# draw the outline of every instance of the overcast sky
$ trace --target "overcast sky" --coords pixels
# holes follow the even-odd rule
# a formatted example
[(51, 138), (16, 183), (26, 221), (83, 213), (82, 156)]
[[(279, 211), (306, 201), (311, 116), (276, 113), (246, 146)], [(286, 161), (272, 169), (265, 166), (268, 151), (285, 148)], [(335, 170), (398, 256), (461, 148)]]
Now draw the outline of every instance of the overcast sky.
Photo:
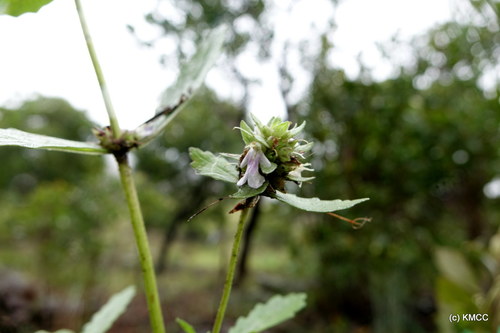
[[(35, 94), (64, 98), (76, 107), (87, 111), (93, 120), (102, 125), (108, 125), (107, 117), (81, 31), (73, 1), (55, 0), (35, 14), (25, 14), (17, 18), (0, 15), (0, 106), (15, 106), (18, 102)], [(335, 12), (331, 9), (330, 0), (296, 0), (292, 12), (287, 11), (290, 1), (278, 1), (272, 12), (277, 43), (296, 38), (303, 38), (316, 29), (321, 29), (333, 17), (337, 27), (329, 36), (335, 46), (331, 61), (334, 66), (344, 68), (349, 75), (355, 76), (357, 72), (356, 56), (361, 53), (364, 61), (378, 78), (382, 78), (390, 73), (390, 65), (381, 61), (375, 45), (388, 40), (397, 32), (403, 39), (422, 32), (439, 22), (443, 22), (451, 18), (453, 6), (458, 0), (344, 0)], [(157, 6), (157, 0), (124, 1), (116, 0), (83, 0), (83, 6), (101, 64), (110, 89), (110, 93), (122, 127), (133, 128), (149, 118), (154, 113), (160, 93), (174, 80), (174, 72), (161, 67), (158, 60), (163, 48), (176, 47), (165, 42), (154, 48), (142, 48), (126, 28), (127, 23), (133, 25), (140, 37), (149, 38), (159, 35), (160, 31), (144, 22), (144, 15)], [(283, 108), (277, 85), (278, 76), (272, 59), (266, 64), (258, 64), (251, 53), (241, 57), (240, 64), (262, 80), (251, 92), (250, 110), (254, 112), (270, 107), (279, 114)], [(207, 84), (230, 87), (216, 71), (211, 71), (207, 80)], [(297, 73), (299, 92), (301, 87), (306, 87), (310, 79), (306, 73)]]

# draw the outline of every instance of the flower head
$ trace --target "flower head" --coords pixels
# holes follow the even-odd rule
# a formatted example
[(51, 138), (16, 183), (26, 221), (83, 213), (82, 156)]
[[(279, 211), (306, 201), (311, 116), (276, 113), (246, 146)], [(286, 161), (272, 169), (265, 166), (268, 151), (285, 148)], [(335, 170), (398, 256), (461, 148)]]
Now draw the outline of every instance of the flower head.
[(291, 181), (299, 185), (314, 178), (301, 173), (315, 171), (305, 161), (305, 157), (312, 147), (312, 143), (295, 137), (304, 129), (305, 122), (298, 126), (290, 127), (291, 123), (274, 117), (264, 126), (259, 120), (252, 116), (254, 124), (254, 129), (242, 120), (239, 128), (245, 145), (242, 155), (222, 153), (218, 155), (195, 148), (190, 148), (190, 155), (193, 161), (191, 164), (198, 174), (204, 175), (238, 185), (238, 191), (229, 196), (229, 198), (244, 199), (233, 208), (230, 213), (254, 207), (261, 196), (271, 197), (300, 209), (316, 212), (327, 213), (347, 221), (358, 227), (369, 221), (369, 218), (360, 218), (351, 220), (332, 213), (338, 210), (349, 208), (368, 199), (366, 198), (354, 200), (322, 200), (318, 198), (302, 198), (286, 192), (285, 181)]
[(290, 129), (291, 122), (287, 121), (282, 121), (278, 118), (272, 118), (267, 125), (263, 125), (258, 119), (252, 116), (253, 121), (255, 125), (253, 130), (246, 122), (242, 121), (239, 128), (243, 139), (246, 145), (243, 153), (240, 158), (239, 169), (243, 173), (238, 180), (237, 185), (242, 186), (246, 184), (250, 187), (255, 189), (260, 187), (267, 181), (272, 188), (276, 190), (283, 190), (285, 181), (293, 181), (299, 184), (304, 181), (309, 181), (314, 177), (302, 177), (301, 172), (314, 170), (306, 167), (310, 165), (303, 163), (305, 153), (309, 151), (312, 147), (312, 143), (309, 143), (304, 140), (300, 140), (294, 137), (304, 129), (305, 123)]

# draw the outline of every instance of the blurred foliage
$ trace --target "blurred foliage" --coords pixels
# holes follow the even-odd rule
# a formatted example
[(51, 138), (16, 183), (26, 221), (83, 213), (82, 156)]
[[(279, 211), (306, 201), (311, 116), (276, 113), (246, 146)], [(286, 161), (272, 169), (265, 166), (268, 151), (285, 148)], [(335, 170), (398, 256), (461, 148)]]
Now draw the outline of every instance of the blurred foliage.
[[(281, 45), (276, 48), (275, 42), (284, 44), (280, 60), (273, 64), (273, 71), (282, 75), (280, 86), (284, 93), (288, 93), (291, 88), (293, 79), (285, 65), (289, 56), (287, 50), (289, 42), (300, 44), (300, 48), (308, 51), (310, 40), (299, 40), (288, 41), (279, 40), (275, 34), (275, 19), (274, 14), (277, 8), (285, 7), (287, 12), (291, 12), (297, 1), (292, 1), (282, 5), (260, 0), (241, 1), (215, 0), (201, 2), (190, 0), (175, 1), (169, 0), (159, 0), (155, 9), (145, 16), (145, 20), (161, 30), (161, 34), (153, 40), (139, 40), (144, 44), (150, 46), (167, 41), (176, 46), (160, 58), (160, 62), (170, 67), (183, 61), (186, 56), (193, 52), (195, 46), (202, 37), (204, 31), (222, 24), (226, 25), (229, 31), (225, 46), (225, 52), (218, 68), (219, 75), (230, 82), (229, 91), (223, 95), (235, 97), (234, 103), (245, 107), (251, 95), (251, 88), (259, 84), (260, 73), (248, 70), (248, 57), (263, 65), (272, 61), (274, 51), (281, 48)], [(305, 66), (299, 61), (295, 61), (298, 66)], [(135, 33), (134, 27), (130, 26), (130, 30)]]
[[(169, 60), (178, 61), (189, 49), (190, 43), (198, 43), (196, 39), (202, 36), (202, 32), (216, 27), (222, 24), (226, 24), (230, 27), (229, 40), (227, 52), (231, 58), (242, 51), (250, 40), (259, 41), (260, 54), (268, 57), (268, 43), (272, 40), (273, 34), (269, 27), (260, 24), (267, 5), (265, 1), (260, 0), (242, 1), (232, 1), (220, 0), (199, 2), (190, 0), (174, 1), (160, 1), (155, 11), (150, 13), (145, 17), (148, 22), (161, 28), (166, 36), (172, 37), (177, 40), (178, 49), (175, 55), (168, 55), (162, 61), (169, 64)], [(251, 26), (252, 28), (239, 29), (235, 26), (238, 19), (242, 25)], [(148, 41), (152, 44), (157, 41)]]
[[(26, 197), (21, 200), (7, 202), (9, 214), (2, 217), (2, 229), (5, 231), (2, 242), (11, 246), (22, 249), (23, 252), (30, 253), (30, 257), (41, 282), (49, 286), (59, 285), (76, 286), (80, 283), (85, 283), (100, 276), (94, 270), (104, 249), (104, 239), (101, 234), (117, 217), (119, 208), (114, 204), (118, 198), (112, 193), (120, 188), (116, 186), (112, 187), (109, 182), (87, 179), (87, 184), (78, 186), (61, 180), (40, 184)], [(75, 261), (81, 263), (73, 269), (67, 270), (62, 267), (71, 267)], [(15, 258), (11, 258), (11, 264), (15, 264)], [(78, 268), (84, 270), (77, 273)]]
[(484, 314), (488, 315), (488, 320), (475, 322), (462, 320), (455, 325), (462, 330), (472, 330), (476, 332), (489, 332), (500, 326), (500, 233), (496, 233), (490, 240), (488, 245), (477, 242), (466, 243), (462, 250), (448, 247), (437, 247), (435, 255), (436, 265), (440, 274), (436, 281), (436, 291), (438, 299), (439, 310), (437, 318), (437, 322), (440, 332), (453, 332), (453, 325), (449, 319), (449, 314)]
[[(375, 332), (425, 332), (438, 330), (435, 318), (442, 293), (436, 293), (435, 284), (440, 274), (432, 259), (438, 245), (459, 249), (469, 239), (485, 244), (498, 227), (497, 200), (486, 198), (482, 189), (498, 174), (499, 164), (497, 143), (499, 138), (498, 79), (495, 75), (499, 65), (498, 1), (472, 0), (462, 19), (439, 26), (409, 43), (389, 45), (383, 50), (389, 61), (402, 46), (412, 58), (410, 64), (398, 68), (392, 78), (379, 82), (373, 80), (370, 71), (362, 65), (359, 78), (350, 79), (340, 70), (331, 67), (328, 61), (330, 52), (329, 31), (324, 34), (322, 52), (311, 57), (307, 50), (302, 50), (306, 65), (310, 65), (314, 79), (307, 97), (297, 105), (288, 105), (290, 119), (296, 122), (307, 120), (305, 137), (316, 141), (312, 161), (317, 179), (301, 188), (304, 196), (349, 198), (370, 197), (371, 201), (346, 212), (349, 217), (371, 216), (374, 222), (357, 232), (327, 216), (310, 214), (305, 215), (273, 204), (264, 209), (263, 219), (265, 223), (256, 237), (262, 240), (274, 240), (275, 244), (287, 243), (300, 268), (295, 273), (296, 278), (312, 278), (316, 285), (311, 312), (317, 323), (316, 331), (347, 332), (369, 327)], [(202, 4), (184, 1), (172, 13), (171, 17), (159, 10), (151, 14), (147, 19), (163, 28), (167, 37), (178, 34), (192, 38), (205, 28), (224, 22), (230, 23), (235, 36), (230, 40), (229, 57), (235, 57), (255, 42), (263, 54), (268, 56), (273, 34), (269, 31), (239, 35), (238, 25), (244, 16), (266, 29), (267, 4), (255, 12), (244, 7), (258, 2), (240, 2), (212, 1)], [(293, 83), (293, 72), (281, 67), (282, 82)], [(235, 136), (229, 133), (225, 137), (230, 145)], [(227, 148), (207, 148), (213, 151), (232, 150)], [(279, 237), (263, 233), (270, 230)], [(246, 14), (232, 7), (246, 9)], [(287, 221), (280, 224), (271, 221)]]
[[(104, 280), (104, 273), (97, 269), (102, 264), (107, 242), (106, 231), (114, 225), (121, 215), (119, 187), (115, 180), (105, 174), (105, 164), (101, 157), (75, 155), (59, 152), (48, 152), (12, 147), (2, 147), (0, 154), (2, 165), (0, 176), (0, 212), (0, 269), (19, 271), (30, 277), (36, 277), (36, 288), (29, 286), (35, 290), (29, 304), (36, 302), (32, 307), (43, 314), (43, 325), (50, 325), (58, 304), (54, 300), (63, 289), (76, 297), (77, 311), (74, 303), (69, 307), (73, 309), (73, 325), (77, 325), (79, 320), (86, 319), (89, 310), (77, 303), (89, 304), (95, 295), (92, 291), (97, 281)], [(42, 134), (52, 135), (75, 140), (88, 140), (92, 124), (83, 112), (76, 110), (66, 102), (59, 99), (39, 97), (33, 100), (25, 102), (16, 109), (0, 109), (2, 127), (13, 127)], [(8, 309), (1, 309), (0, 329), (23, 333), (23, 329), (32, 330), (32, 323), (24, 321), (13, 331), (8, 324)], [(42, 314), (32, 315), (38, 318)]]
[[(314, 150), (313, 163), (317, 177), (312, 186), (305, 186), (303, 191), (325, 197), (371, 197), (369, 202), (348, 211), (348, 215), (371, 215), (374, 222), (356, 233), (341, 228), (326, 217), (318, 221), (309, 235), (309, 243), (318, 246), (319, 254), (317, 304), (326, 325), (337, 332), (350, 331), (357, 325), (370, 325), (375, 332), (428, 332), (436, 329), (433, 319), (435, 308), (434, 282), (436, 271), (431, 259), (437, 244), (459, 247), (467, 239), (488, 240), (498, 225), (495, 215), (496, 209), (486, 210), (489, 205), (483, 189), (498, 173), (499, 160), (497, 143), (499, 139), (498, 85), (486, 93), (477, 86), (485, 70), (498, 67), (498, 27), (449, 23), (435, 29), (413, 43), (416, 60), (413, 66), (401, 68), (397, 77), (380, 82), (371, 81), (368, 69), (364, 68), (359, 79), (347, 79), (342, 71), (330, 68), (326, 59), (330, 46), (325, 40), (322, 54), (317, 59), (313, 86), (305, 103), (294, 108), (293, 119), (308, 119), (307, 130), (317, 143)], [(437, 37), (447, 39), (445, 44), (436, 44)], [(346, 316), (352, 323), (345, 325)], [(438, 52), (440, 61), (434, 61)]]

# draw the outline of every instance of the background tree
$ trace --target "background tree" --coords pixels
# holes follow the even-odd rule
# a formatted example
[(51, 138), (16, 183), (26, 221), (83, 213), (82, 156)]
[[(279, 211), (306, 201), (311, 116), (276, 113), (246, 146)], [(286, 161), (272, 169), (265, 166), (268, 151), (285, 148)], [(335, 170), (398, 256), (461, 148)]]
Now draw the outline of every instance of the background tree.
[(324, 319), (334, 316), (330, 324), (335, 331), (350, 330), (355, 325), (371, 325), (376, 332), (399, 331), (425, 332), (433, 329), (435, 267), (432, 260), (436, 244), (445, 244), (459, 247), (466, 240), (486, 241), (499, 226), (487, 208), (489, 200), (482, 190), (498, 174), (498, 150), (495, 143), (499, 139), (498, 84), (486, 92), (477, 85), (486, 72), (498, 66), (497, 45), (498, 27), (455, 23), (440, 26), (414, 42), (415, 65), (401, 69), (396, 78), (374, 83), (366, 69), (358, 80), (348, 80), (342, 71), (330, 68), (326, 60), (330, 46), (325, 42), (323, 52), (316, 61), (315, 80), (306, 104), (292, 118), (308, 118), (310, 133), (318, 143), (314, 151), (318, 179), (313, 187), (304, 187), (304, 191), (348, 197), (361, 193), (371, 198), (370, 202), (349, 212), (373, 216), (374, 223), (356, 233), (341, 229), (324, 218), (318, 222), (310, 234), (310, 242), (318, 245), (319, 251), (317, 306)]
[[(348, 331), (357, 326), (371, 326), (377, 331), (427, 331), (436, 329), (433, 318), (436, 308), (434, 285), (436, 274), (433, 258), (436, 245), (460, 246), (467, 240), (487, 241), (497, 227), (495, 221), (496, 211), (482, 190), (497, 174), (498, 154), (495, 143), (498, 138), (498, 79), (494, 74), (498, 67), (498, 1), (471, 1), (472, 7), (464, 6), (456, 21), (440, 26), (409, 43), (394, 43), (383, 50), (390, 61), (400, 49), (415, 56), (410, 62), (395, 69), (393, 77), (378, 83), (361, 63), (359, 79), (348, 79), (342, 71), (331, 67), (328, 58), (332, 47), (325, 31), (322, 47), (317, 54), (303, 49), (302, 60), (314, 78), (309, 94), (298, 104), (286, 98), (295, 75), (288, 66), (286, 57), (280, 62), (281, 88), (292, 121), (307, 119), (309, 133), (317, 142), (313, 157), (318, 179), (314, 186), (303, 186), (302, 191), (309, 195), (314, 193), (324, 197), (357, 197), (360, 193), (372, 198), (369, 204), (349, 212), (356, 216), (372, 215), (375, 222), (359, 232), (340, 227), (328, 217), (294, 215), (298, 221), (308, 221), (312, 225), (305, 237), (290, 237), (290, 247), (302, 262), (309, 262), (318, 287), (314, 300), (322, 324), (337, 331)], [(177, 12), (183, 19), (175, 22), (154, 12), (147, 19), (164, 27), (167, 36), (186, 28), (191, 32), (217, 22), (235, 23), (244, 14), (223, 2), (212, 2), (208, 5), (196, 5), (186, 1)], [(273, 35), (259, 32), (255, 40), (248, 33), (245, 38), (231, 38), (229, 57), (234, 59), (255, 41), (264, 55), (268, 55)], [(260, 12), (250, 11), (253, 23), (268, 29), (266, 22), (269, 8), (264, 4)], [(319, 249), (319, 255), (299, 249), (302, 243)], [(287, 237), (293, 235), (292, 230), (281, 230)], [(233, 35), (240, 33), (233, 24)], [(484, 86), (490, 77), (489, 87)]]

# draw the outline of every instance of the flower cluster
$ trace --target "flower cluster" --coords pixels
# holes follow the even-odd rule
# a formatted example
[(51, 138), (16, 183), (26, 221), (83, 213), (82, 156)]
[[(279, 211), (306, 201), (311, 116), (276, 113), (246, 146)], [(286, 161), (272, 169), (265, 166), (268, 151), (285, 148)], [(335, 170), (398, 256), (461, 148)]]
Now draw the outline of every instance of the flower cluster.
[(282, 121), (278, 118), (273, 118), (265, 125), (253, 116), (254, 128), (250, 127), (246, 122), (242, 121), (239, 128), (246, 147), (241, 155), (224, 153), (215, 154), (192, 147), (188, 150), (192, 161), (191, 165), (197, 174), (238, 185), (238, 191), (228, 196), (227, 198), (242, 199), (230, 212), (231, 213), (254, 207), (261, 196), (269, 197), (306, 211), (324, 213), (343, 219), (358, 227), (369, 221), (369, 218), (358, 218), (351, 221), (332, 212), (349, 208), (369, 199), (365, 198), (350, 200), (322, 200), (316, 197), (308, 198), (303, 198), (287, 192), (285, 188), (285, 181), (292, 181), (300, 185), (315, 178), (302, 176), (303, 171), (313, 171), (305, 161), (305, 155), (312, 149), (312, 143), (296, 138), (305, 126), (305, 122), (298, 126), (296, 125), (291, 128), (291, 123), (287, 121)]
[(314, 179), (314, 177), (302, 177), (302, 171), (314, 171), (309, 167), (310, 163), (303, 163), (306, 153), (311, 150), (313, 144), (306, 141), (294, 137), (304, 129), (305, 121), (301, 125), (290, 128), (292, 122), (286, 121), (282, 121), (278, 118), (274, 117), (265, 125), (252, 115), (252, 119), (255, 125), (253, 129), (244, 121), (241, 121), (239, 129), (246, 145), (242, 154), (239, 159), (239, 169), (240, 175), (237, 185), (242, 186), (246, 184), (250, 187), (256, 189), (261, 187), (265, 184), (271, 186), (273, 190), (283, 191), (284, 187), (285, 181), (294, 181), (300, 185), (302, 182)]

